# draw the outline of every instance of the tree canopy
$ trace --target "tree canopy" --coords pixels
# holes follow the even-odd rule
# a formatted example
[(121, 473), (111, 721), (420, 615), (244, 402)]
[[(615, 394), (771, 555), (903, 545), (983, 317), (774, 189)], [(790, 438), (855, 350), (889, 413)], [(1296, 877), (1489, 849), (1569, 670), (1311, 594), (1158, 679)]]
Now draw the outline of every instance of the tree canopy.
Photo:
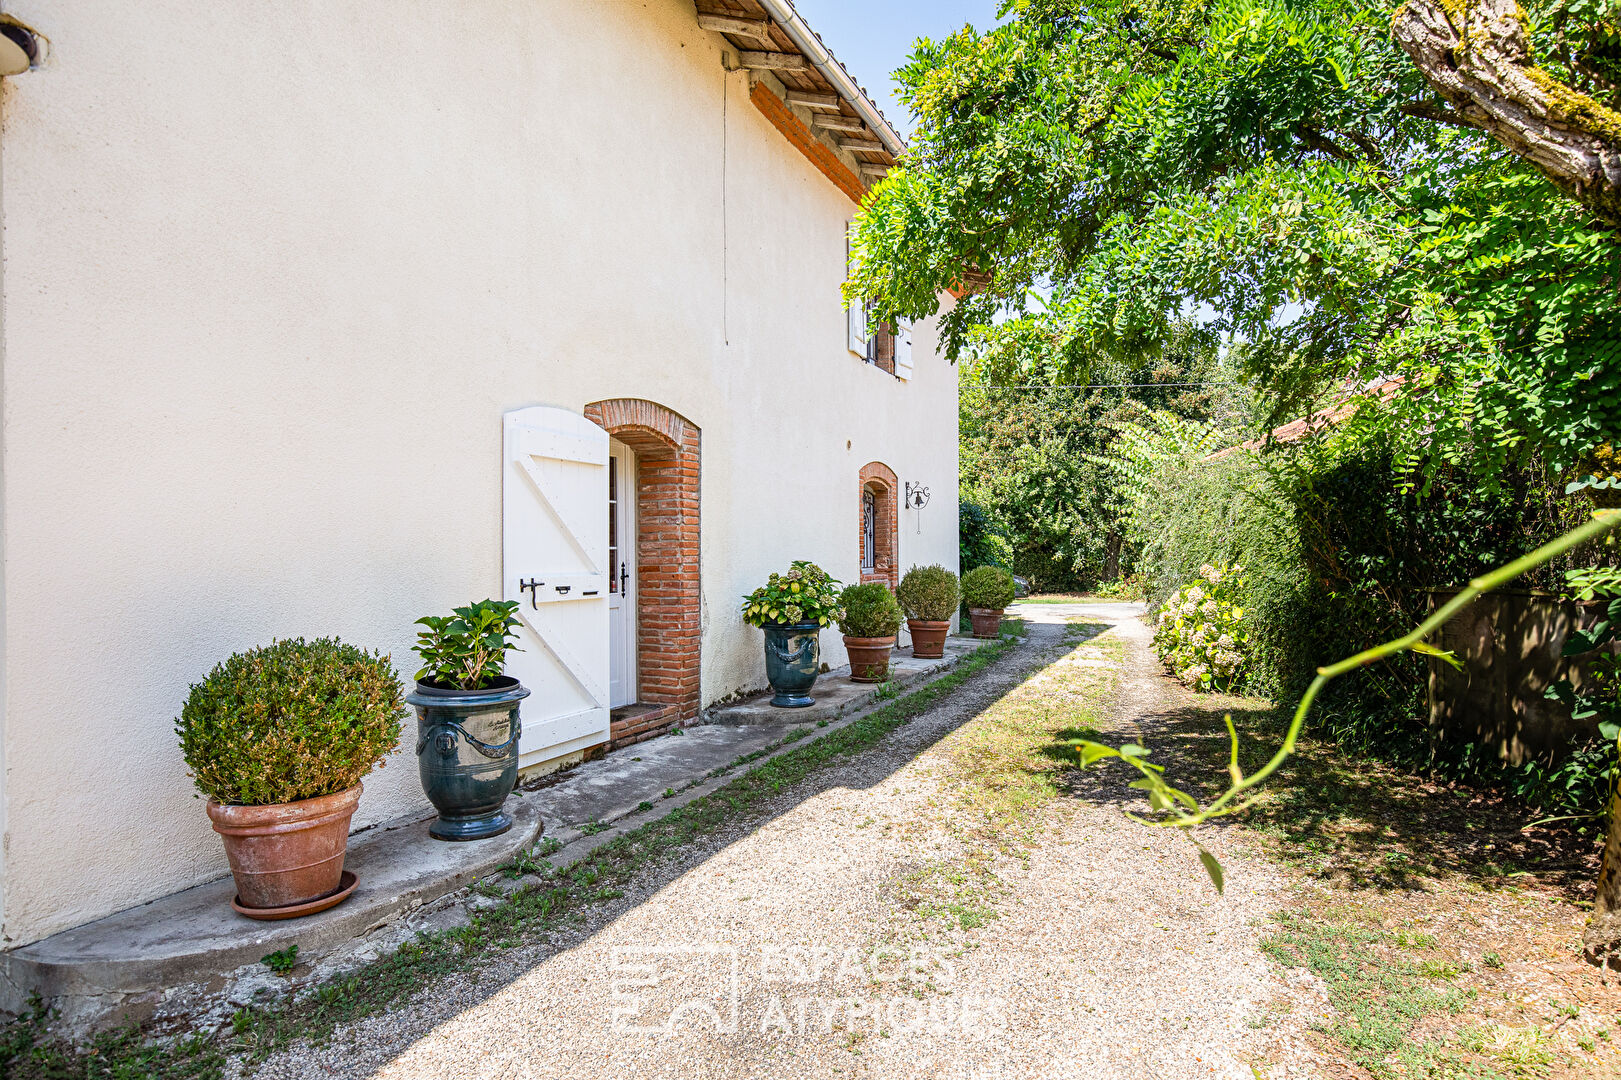
[[(1409, 386), (1386, 409), (1389, 434), (1404, 464), (1468, 461), (1490, 472), (1534, 453), (1567, 470), (1612, 436), (1621, 417), (1621, 172), (1621, 0), (1559, 0), (1531, 11), (1462, 0), (1390, 6), (1387, 0), (1014, 0), (1002, 26), (920, 43), (898, 80), (918, 127), (905, 161), (869, 195), (853, 232), (858, 268), (849, 288), (887, 315), (932, 316), (944, 290), (963, 294), (942, 321), (948, 349), (979, 356), (990, 381), (1080, 381), (1100, 363), (1150, 363), (1196, 317), (1261, 393), (1274, 422), (1300, 415), (1331, 390), (1400, 375)], [(1458, 40), (1434, 54), (1438, 18)]]

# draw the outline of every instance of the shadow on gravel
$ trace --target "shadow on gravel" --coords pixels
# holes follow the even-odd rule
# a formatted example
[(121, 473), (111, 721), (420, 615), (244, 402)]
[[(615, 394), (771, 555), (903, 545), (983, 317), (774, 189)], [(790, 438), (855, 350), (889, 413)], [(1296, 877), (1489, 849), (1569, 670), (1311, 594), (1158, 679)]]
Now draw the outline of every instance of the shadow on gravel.
[[(1240, 814), (1210, 822), (1208, 829), (1242, 824), (1266, 840), (1270, 856), (1340, 884), (1398, 890), (1418, 889), (1426, 879), (1455, 878), (1486, 888), (1527, 884), (1527, 877), (1574, 900), (1590, 899), (1602, 846), (1602, 834), (1590, 823), (1571, 822), (1532, 825), (1546, 814), (1502, 792), (1430, 780), (1376, 761), (1342, 754), (1331, 744), (1311, 738), (1309, 726), (1294, 755), (1264, 787), (1262, 800)], [(1247, 775), (1261, 766), (1280, 744), (1290, 712), (1253, 699), (1197, 696), (1163, 675), (1163, 698), (1175, 704), (1140, 717), (1144, 742), (1170, 783), (1205, 801), (1225, 790), (1230, 743), (1222, 716), (1230, 713), (1240, 736), (1239, 763)], [(1065, 775), (1068, 795), (1149, 817), (1147, 801), (1127, 785), (1140, 774), (1119, 762), (1108, 761)], [(1088, 738), (1117, 745), (1129, 737), (1123, 732), (1076, 732), (1065, 737)], [(1049, 753), (1074, 760), (1073, 749), (1055, 744)]]
[[(677, 879), (696, 870), (730, 845), (830, 790), (864, 790), (879, 785), (919, 755), (999, 703), (1042, 669), (1033, 662), (1044, 649), (1074, 647), (1109, 628), (1098, 622), (1081, 635), (1054, 633), (1052, 626), (1005, 628), (1004, 636), (1028, 635), (989, 667), (945, 689), (951, 674), (828, 736), (753, 767), (738, 767), (736, 779), (725, 787), (605, 845), (497, 906), (479, 913), (470, 926), (432, 932), (353, 975), (334, 981), (298, 1005), (253, 1012), (237, 1019), (236, 1045), (251, 1055), (291, 1050), (301, 1042), (323, 1042), (336, 1027), (402, 1008), (414, 996), (409, 1025), (392, 1044), (396, 1056), (440, 1024), (494, 996), (559, 951), (580, 946)], [(901, 758), (876, 753), (898, 736), (917, 739), (917, 722), (927, 717), (937, 721), (924, 740), (911, 742)], [(417, 995), (449, 976), (464, 980), (457, 994)], [(250, 1065), (246, 1074), (271, 1078), (298, 1075), (273, 1061), (262, 1071)], [(991, 697), (983, 696), (987, 684), (1002, 684)]]

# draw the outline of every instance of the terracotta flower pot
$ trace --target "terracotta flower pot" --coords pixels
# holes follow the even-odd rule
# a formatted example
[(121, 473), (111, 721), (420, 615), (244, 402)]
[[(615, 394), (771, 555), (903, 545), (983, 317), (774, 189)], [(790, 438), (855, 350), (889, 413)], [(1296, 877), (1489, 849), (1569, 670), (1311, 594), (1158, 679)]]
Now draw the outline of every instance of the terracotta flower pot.
[(945, 641), (950, 629), (950, 622), (946, 620), (932, 621), (908, 619), (907, 624), (913, 643), (913, 657), (918, 658), (936, 659), (943, 657)]
[(882, 682), (888, 677), (890, 654), (896, 640), (894, 635), (878, 638), (856, 637), (845, 635), (843, 639), (850, 660), (851, 680), (855, 682), (871, 683)]
[(980, 639), (993, 639), (999, 637), (1003, 613), (1003, 609), (970, 609), (970, 616), (972, 624), (974, 637)]
[(361, 783), (343, 792), (289, 803), (258, 806), (227, 805), (210, 798), (206, 808), (215, 830), (221, 835), (236, 883), (240, 905), (247, 908), (282, 908), (300, 904), (337, 892), (341, 883), (350, 822), (363, 790)]

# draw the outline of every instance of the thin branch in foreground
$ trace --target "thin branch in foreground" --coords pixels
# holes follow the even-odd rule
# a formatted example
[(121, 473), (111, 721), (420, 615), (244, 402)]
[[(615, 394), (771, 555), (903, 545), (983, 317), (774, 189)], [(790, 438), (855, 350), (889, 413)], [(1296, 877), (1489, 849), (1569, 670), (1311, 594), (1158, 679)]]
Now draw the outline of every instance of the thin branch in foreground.
[[(1112, 757), (1127, 762), (1143, 775), (1130, 786), (1146, 792), (1152, 809), (1163, 816), (1153, 820), (1128, 812), (1126, 816), (1143, 824), (1189, 830), (1214, 818), (1236, 813), (1251, 805), (1260, 794), (1255, 791), (1293, 754), (1309, 711), (1324, 686), (1337, 677), (1404, 652), (1418, 652), (1458, 666), (1457, 658), (1424, 640), (1480, 596), (1493, 591), (1581, 545), (1599, 539), (1621, 524), (1621, 510), (1597, 511), (1592, 520), (1528, 554), (1478, 578), (1404, 636), (1363, 651), (1319, 670), (1300, 701), (1280, 746), (1264, 766), (1246, 777), (1238, 764), (1239, 737), (1229, 714), (1225, 719), (1231, 746), (1228, 768), (1230, 783), (1226, 790), (1207, 805), (1201, 805), (1195, 797), (1164, 782), (1164, 767), (1149, 761), (1149, 750), (1135, 742), (1115, 747), (1083, 739), (1071, 740), (1083, 768)], [(1201, 859), (1219, 890), (1223, 887), (1218, 868), (1211, 870), (1212, 857), (1200, 846)]]

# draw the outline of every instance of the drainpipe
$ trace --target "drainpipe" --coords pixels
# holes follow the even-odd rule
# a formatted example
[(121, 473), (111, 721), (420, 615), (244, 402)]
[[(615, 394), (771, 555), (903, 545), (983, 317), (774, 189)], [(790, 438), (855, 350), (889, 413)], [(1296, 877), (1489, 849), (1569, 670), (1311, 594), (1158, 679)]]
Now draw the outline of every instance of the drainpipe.
[(879, 137), (892, 156), (899, 156), (904, 147), (900, 138), (840, 64), (835, 60), (815, 34), (797, 13), (789, 0), (757, 0), (767, 13), (788, 35), (796, 47), (836, 90), (844, 98), (852, 104), (865, 122)]

